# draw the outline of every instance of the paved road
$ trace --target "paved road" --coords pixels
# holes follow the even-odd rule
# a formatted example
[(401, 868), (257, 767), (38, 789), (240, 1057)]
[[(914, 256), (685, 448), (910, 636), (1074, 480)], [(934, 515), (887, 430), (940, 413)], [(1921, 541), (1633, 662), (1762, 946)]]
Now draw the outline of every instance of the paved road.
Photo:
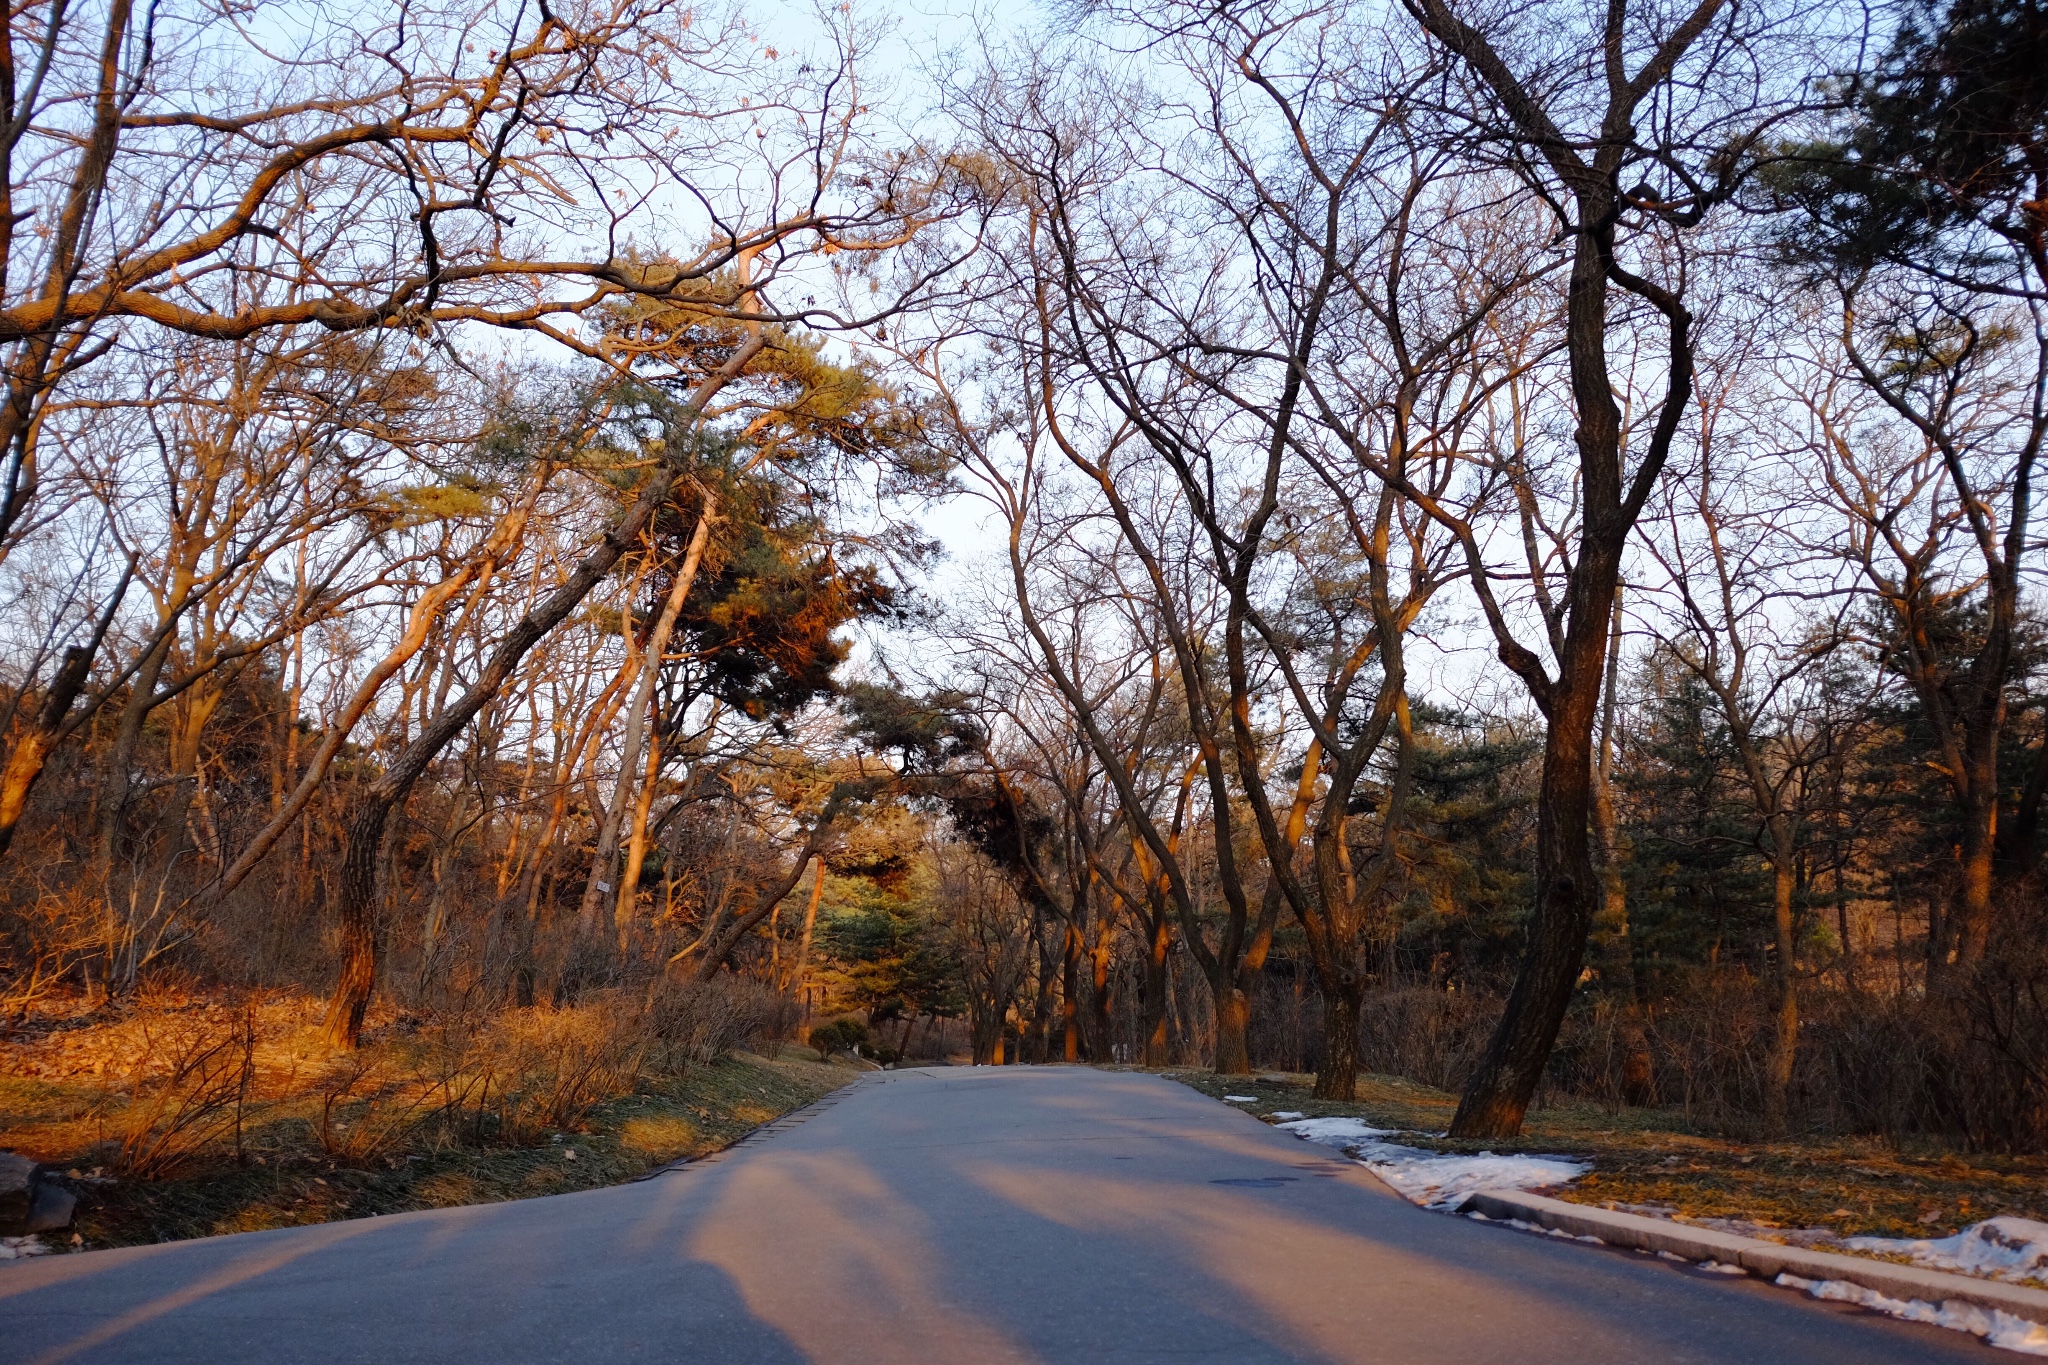
[(625, 1188), (0, 1265), (0, 1360), (180, 1362), (810, 1362), (816, 1365), (979, 1365), (983, 1362), (1590, 1362), (1826, 1362), (1833, 1365), (2001, 1359), (1965, 1335), (1917, 1327), (1647, 1258), (1425, 1212), (1400, 1200), (1358, 1167), (1158, 1077), (1062, 1067), (880, 1072), (720, 1156)]

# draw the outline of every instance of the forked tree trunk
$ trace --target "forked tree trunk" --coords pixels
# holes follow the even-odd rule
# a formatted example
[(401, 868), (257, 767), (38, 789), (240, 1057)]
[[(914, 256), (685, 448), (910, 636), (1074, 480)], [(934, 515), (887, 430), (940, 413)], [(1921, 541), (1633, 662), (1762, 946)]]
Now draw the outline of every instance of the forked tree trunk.
[[(597, 934), (603, 900), (613, 890), (610, 879), (615, 874), (619, 835), (628, 809), (635, 805), (631, 798), (659, 679), (671, 635), (700, 566), (716, 514), (716, 498), (708, 489), (684, 559), (651, 629), (640, 663), (639, 678), (628, 712), (619, 769), (599, 832), (598, 842), (578, 914), (578, 933), (587, 938)], [(623, 940), (632, 905), (631, 884), (621, 881), (614, 900), (615, 927)], [(634, 825), (635, 840), (644, 852), (644, 818)]]
[(336, 717), (326, 727), (326, 734), (292, 791), (206, 893), (215, 905), (238, 887), (301, 816), (325, 780), (331, 763), (385, 684), (409, 662), (426, 643), (436, 622), (456, 595), (476, 583), (469, 601), (489, 582), (498, 562), (519, 539), (533, 507), (550, 479), (544, 467), (523, 503), (501, 520), (475, 556), (442, 581), (423, 592), (408, 615), (406, 629), (390, 652), (369, 670)]
[(837, 792), (826, 803), (787, 872), (761, 891), (752, 908), (721, 927), (715, 923), (697, 942), (672, 955), (669, 965), (673, 968), (697, 953), (692, 975), (701, 982), (713, 978), (747, 936), (764, 921), (796, 887), (813, 858), (821, 860), (837, 832), (837, 822), (849, 798)]
[[(1569, 199), (1573, 255), (1566, 297), (1565, 347), (1575, 416), (1580, 547), (1569, 573), (1554, 681), (1539, 656), (1513, 638), (1496, 608), (1489, 608), (1500, 656), (1528, 685), (1548, 724), (1539, 794), (1534, 905), (1523, 962), (1500, 1023), (1460, 1102), (1450, 1132), (1458, 1137), (1511, 1137), (1520, 1131), (1582, 970), (1586, 942), (1604, 897), (1588, 844), (1593, 781), (1592, 739), (1623, 552), (1649, 493), (1665, 467), (1693, 387), (1692, 315), (1682, 302), (1683, 282), (1669, 288), (1622, 268), (1616, 257), (1617, 206), (1640, 107), (1657, 93), (1722, 8), (1722, 0), (1702, 0), (1681, 14), (1631, 79), (1621, 75), (1628, 5), (1616, 3), (1607, 8), (1602, 40), (1612, 62), (1598, 138), (1580, 147), (1561, 136), (1540, 94), (1532, 94), (1482, 32), (1468, 24), (1443, 0), (1405, 0), (1406, 8), (1490, 91), (1517, 139), (1549, 167)], [(1619, 287), (1661, 315), (1669, 334), (1664, 399), (1632, 471), (1623, 458), (1623, 425), (1607, 350), (1609, 287)], [(1475, 577), (1483, 582), (1487, 572), (1468, 539), (1467, 552)]]

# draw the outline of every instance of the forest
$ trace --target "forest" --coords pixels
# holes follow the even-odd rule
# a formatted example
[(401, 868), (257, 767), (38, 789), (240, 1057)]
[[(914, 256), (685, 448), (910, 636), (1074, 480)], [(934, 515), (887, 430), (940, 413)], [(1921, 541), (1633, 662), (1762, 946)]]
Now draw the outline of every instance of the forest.
[[(0, 45), (0, 744), (0, 1035), (23, 1040), (201, 1000), (214, 1032), (149, 1034), (111, 1166), (145, 1176), (241, 1122), (264, 1030), (290, 1011), (329, 1069), (318, 1133), (379, 1040), (437, 1038), (405, 1113), (473, 1142), (542, 1143), (651, 1059), (808, 1042), (822, 1058), (1306, 1072), (1329, 1101), (1387, 1075), (1458, 1093), (1453, 1138), (1510, 1139), (1546, 1104), (1660, 1107), (1732, 1136), (1857, 1135), (2016, 1155), (2048, 1149), (2048, 625), (2030, 491), (2048, 429), (2048, 14), (2036, 0), (1611, 0), (1086, 1), (909, 35), (885, 9), (626, 0), (405, 0), (385, 6), (28, 0)], [(506, 1095), (519, 1047), (556, 1058), (541, 1089)]]

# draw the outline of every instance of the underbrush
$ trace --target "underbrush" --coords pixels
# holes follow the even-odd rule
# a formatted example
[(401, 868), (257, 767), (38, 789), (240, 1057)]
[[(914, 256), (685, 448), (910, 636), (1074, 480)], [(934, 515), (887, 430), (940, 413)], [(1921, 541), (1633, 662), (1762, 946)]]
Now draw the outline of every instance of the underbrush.
[[(853, 1071), (774, 1040), (785, 1013), (779, 998), (746, 980), (726, 980), (589, 996), (571, 1006), (375, 1016), (360, 1050), (336, 1054), (319, 1041), (320, 1003), (303, 997), (146, 994), (113, 1009), (49, 1008), (0, 1043), (0, 1144), (55, 1168), (81, 1195), (78, 1231), (85, 1246), (146, 1242), (592, 1188), (715, 1148), (845, 1083)], [(737, 1051), (750, 1045), (781, 1054), (774, 1058)]]
[[(2048, 960), (1994, 959), (1940, 999), (1811, 983), (1802, 992), (1799, 1042), (1783, 1130), (1814, 1138), (1877, 1138), (1894, 1145), (1935, 1143), (1972, 1152), (2048, 1152)], [(1733, 976), (1706, 979), (1647, 1009), (1630, 1008), (1610, 994), (1582, 992), (1568, 1013), (1544, 1077), (1544, 1103), (1584, 1102), (1617, 1114), (1632, 1107), (1669, 1108), (1691, 1128), (1742, 1141), (1768, 1137), (1766, 1089), (1776, 1022), (1763, 984)], [(1462, 1087), (1490, 1038), (1503, 1002), (1488, 993), (1398, 986), (1368, 995), (1361, 1019), (1361, 1060), (1366, 1068), (1454, 1092)]]

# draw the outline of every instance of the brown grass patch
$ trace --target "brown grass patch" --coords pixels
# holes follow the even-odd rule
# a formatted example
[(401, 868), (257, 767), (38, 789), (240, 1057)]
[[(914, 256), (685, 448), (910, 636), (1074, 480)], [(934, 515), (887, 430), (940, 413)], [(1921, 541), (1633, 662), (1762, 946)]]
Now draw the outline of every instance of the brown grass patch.
[(231, 1002), (198, 998), (133, 1002), (120, 1013), (48, 1015), (0, 1044), (0, 1148), (16, 1149), (53, 1167), (80, 1195), (79, 1231), (87, 1247), (149, 1242), (594, 1188), (632, 1178), (660, 1165), (715, 1149), (855, 1078), (852, 1066), (821, 1064), (808, 1049), (786, 1047), (775, 1061), (745, 1053), (702, 1060), (730, 1041), (730, 1001), (713, 1001), (708, 1026), (675, 1000), (657, 1012), (634, 1000), (600, 999), (573, 1008), (506, 1011), (485, 1017), (379, 1015), (357, 1053), (331, 1053), (319, 1042), (319, 1002), (276, 995)]

